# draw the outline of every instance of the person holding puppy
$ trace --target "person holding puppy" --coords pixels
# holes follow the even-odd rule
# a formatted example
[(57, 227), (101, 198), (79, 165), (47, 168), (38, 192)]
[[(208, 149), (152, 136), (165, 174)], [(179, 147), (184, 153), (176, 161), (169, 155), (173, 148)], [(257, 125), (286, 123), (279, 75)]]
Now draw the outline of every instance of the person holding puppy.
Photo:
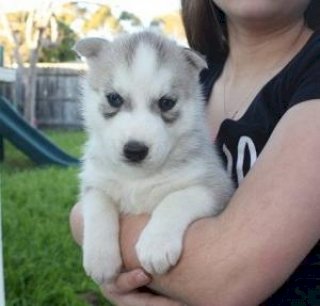
[[(102, 286), (103, 294), (119, 306), (212, 305), (222, 306), (237, 305), (320, 305), (320, 221), (320, 137), (320, 36), (319, 25), (320, 5), (317, 0), (272, 0), (182, 0), (182, 14), (187, 36), (190, 46), (206, 56), (210, 68), (201, 73), (201, 79), (207, 100), (207, 114), (212, 140), (216, 142), (227, 167), (238, 187), (226, 210), (220, 216), (196, 221), (188, 230), (185, 238), (183, 255), (177, 266), (167, 274), (152, 278), (141, 270), (133, 247), (147, 221), (149, 216), (127, 216), (122, 218), (122, 255), (128, 271), (120, 275), (113, 285)], [(81, 244), (82, 223), (81, 208), (77, 203), (71, 214), (71, 225), (75, 239)], [(148, 285), (153, 292), (142, 292), (139, 288)]]

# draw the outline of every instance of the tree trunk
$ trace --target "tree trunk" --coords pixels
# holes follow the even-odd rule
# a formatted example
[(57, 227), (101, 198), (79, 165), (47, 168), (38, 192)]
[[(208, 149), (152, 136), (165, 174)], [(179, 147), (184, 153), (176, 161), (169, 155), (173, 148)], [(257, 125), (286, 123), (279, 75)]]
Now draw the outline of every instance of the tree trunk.
[(30, 65), (27, 72), (27, 81), (25, 85), (24, 111), (24, 116), (25, 118), (31, 125), (36, 126), (36, 118), (35, 114), (36, 102), (36, 83), (37, 73), (36, 66), (38, 55), (38, 49), (33, 49), (31, 50), (30, 51)]
[(18, 108), (23, 110), (24, 102), (24, 93), (23, 91), (26, 77), (25, 73), (24, 65), (22, 57), (20, 53), (20, 42), (17, 36), (17, 32), (14, 32), (8, 20), (7, 16), (4, 12), (0, 11), (0, 21), (3, 28), (5, 34), (8, 39), (14, 46), (14, 57), (18, 67), (16, 71), (16, 80), (14, 84), (15, 88), (15, 97), (16, 101), (14, 101), (18, 107)]
[(36, 126), (36, 92), (37, 70), (37, 65), (41, 43), (42, 37), (45, 29), (40, 28), (39, 30), (37, 42), (36, 47), (30, 50), (30, 56), (28, 74), (27, 81), (25, 85), (25, 89), (24, 116), (25, 118), (31, 125)]
[(26, 69), (23, 67), (18, 66), (16, 70), (16, 79), (14, 83), (14, 100), (13, 102), (17, 108), (21, 113), (24, 113), (24, 107), (25, 93), (24, 89), (26, 88), (26, 80), (27, 76), (26, 73)]
[[(26, 40), (29, 44), (30, 57), (29, 58), (29, 69), (27, 70), (24, 66), (21, 54), (20, 53), (20, 41), (10, 25), (7, 17), (0, 9), (0, 22), (3, 26), (5, 34), (14, 45), (14, 55), (18, 65), (16, 87), (15, 85), (17, 103), (19, 108), (22, 106), (25, 119), (31, 124), (35, 126), (36, 124), (36, 95), (37, 65), (40, 49), (42, 45), (42, 41), (45, 30), (50, 20), (52, 12), (52, 1), (48, 1), (47, 5), (48, 11), (42, 11), (43, 15), (39, 15), (40, 13), (36, 11), (30, 12), (26, 23), (30, 26), (26, 34)], [(36, 24), (34, 32), (33, 31), (34, 22)]]

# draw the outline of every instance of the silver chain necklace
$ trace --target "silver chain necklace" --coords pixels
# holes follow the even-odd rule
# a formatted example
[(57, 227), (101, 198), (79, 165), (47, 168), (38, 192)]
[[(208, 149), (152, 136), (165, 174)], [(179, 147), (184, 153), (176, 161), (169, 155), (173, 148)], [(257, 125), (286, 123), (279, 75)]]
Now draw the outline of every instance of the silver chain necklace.
[[(281, 67), (280, 71), (286, 66), (288, 61), (285, 61), (285, 59), (291, 59), (290, 54), (296, 45), (303, 32), (303, 27), (300, 32), (294, 40), (288, 49), (284, 54), (284, 56), (280, 58), (280, 60), (275, 62), (269, 69), (266, 69), (267, 73), (265, 78), (263, 78), (263, 82), (258, 82), (256, 86), (253, 87), (245, 97), (241, 101), (233, 112), (230, 111), (232, 110), (227, 110), (226, 101), (226, 76), (224, 76), (223, 81), (223, 103), (224, 117), (227, 118), (234, 120), (237, 116), (241, 110), (244, 105), (249, 102), (248, 101), (249, 97), (253, 95), (257, 91), (260, 86), (262, 89), (265, 83), (272, 78), (272, 72), (274, 72), (277, 66)], [(226, 64), (225, 66), (224, 70), (225, 68), (226, 70)]]

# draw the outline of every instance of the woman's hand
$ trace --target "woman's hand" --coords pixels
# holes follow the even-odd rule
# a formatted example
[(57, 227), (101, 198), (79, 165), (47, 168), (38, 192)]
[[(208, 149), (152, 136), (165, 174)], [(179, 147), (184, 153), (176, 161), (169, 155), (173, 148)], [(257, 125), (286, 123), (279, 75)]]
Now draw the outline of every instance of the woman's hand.
[(116, 305), (119, 306), (181, 306), (184, 304), (170, 299), (163, 296), (156, 295), (146, 291), (139, 291), (139, 288), (143, 287), (147, 285), (151, 282), (151, 277), (146, 274), (142, 269), (136, 269), (131, 271), (120, 274), (113, 284), (101, 285), (101, 290), (104, 296)]

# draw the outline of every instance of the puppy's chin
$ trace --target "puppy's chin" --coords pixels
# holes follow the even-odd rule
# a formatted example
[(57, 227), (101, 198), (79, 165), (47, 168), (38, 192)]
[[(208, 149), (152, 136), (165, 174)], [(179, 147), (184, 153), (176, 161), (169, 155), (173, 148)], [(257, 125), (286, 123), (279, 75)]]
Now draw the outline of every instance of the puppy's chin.
[(118, 160), (116, 164), (117, 174), (119, 174), (124, 177), (132, 179), (143, 178), (151, 176), (157, 174), (161, 168), (163, 164), (163, 161), (157, 161), (151, 160), (148, 158), (144, 160), (139, 162), (135, 162), (129, 161), (125, 159)]

